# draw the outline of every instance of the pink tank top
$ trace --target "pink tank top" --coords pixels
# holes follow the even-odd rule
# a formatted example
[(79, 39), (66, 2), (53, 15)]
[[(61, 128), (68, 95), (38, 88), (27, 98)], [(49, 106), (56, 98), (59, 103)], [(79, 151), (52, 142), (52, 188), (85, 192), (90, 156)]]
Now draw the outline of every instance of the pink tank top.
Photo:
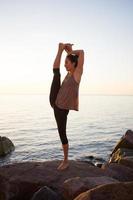
[(64, 109), (74, 110), (78, 111), (79, 109), (79, 83), (77, 82), (76, 81), (73, 75), (69, 75), (69, 73), (68, 73), (65, 78), (64, 81), (63, 81), (58, 93), (57, 96), (55, 103), (59, 108)]

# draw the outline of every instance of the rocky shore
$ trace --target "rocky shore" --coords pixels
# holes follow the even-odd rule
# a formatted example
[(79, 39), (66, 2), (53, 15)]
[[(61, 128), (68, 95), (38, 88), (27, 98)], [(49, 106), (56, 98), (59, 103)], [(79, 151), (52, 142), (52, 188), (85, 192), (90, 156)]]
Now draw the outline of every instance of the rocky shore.
[(69, 167), (65, 170), (61, 171), (57, 170), (57, 166), (59, 165), (61, 161), (57, 160), (41, 162), (30, 162), (16, 163), (3, 166), (0, 167), (0, 200), (106, 200), (133, 200), (133, 130), (127, 130), (127, 131), (116, 145), (111, 154), (109, 161), (105, 163), (98, 167), (88, 162), (72, 160), (69, 160)]

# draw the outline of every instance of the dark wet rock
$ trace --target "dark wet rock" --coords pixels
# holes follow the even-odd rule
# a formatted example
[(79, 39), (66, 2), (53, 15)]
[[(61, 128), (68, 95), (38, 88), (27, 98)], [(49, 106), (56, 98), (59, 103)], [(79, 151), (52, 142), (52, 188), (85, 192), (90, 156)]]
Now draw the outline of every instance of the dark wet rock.
[(76, 161), (79, 161), (87, 163), (92, 166), (95, 166), (94, 163), (88, 160), (86, 160), (82, 159), (84, 160), (80, 159)]
[(15, 149), (15, 147), (11, 140), (10, 139), (6, 137), (1, 137), (0, 135), (0, 156), (4, 156), (8, 154)]
[(80, 158), (81, 161), (85, 162), (92, 163), (92, 165), (100, 167), (102, 167), (100, 166), (106, 162), (106, 160), (100, 157), (96, 157), (92, 155), (90, 155), (86, 156), (88, 155), (85, 156)]
[(95, 163), (95, 167), (96, 166), (100, 168), (102, 167), (102, 163)]

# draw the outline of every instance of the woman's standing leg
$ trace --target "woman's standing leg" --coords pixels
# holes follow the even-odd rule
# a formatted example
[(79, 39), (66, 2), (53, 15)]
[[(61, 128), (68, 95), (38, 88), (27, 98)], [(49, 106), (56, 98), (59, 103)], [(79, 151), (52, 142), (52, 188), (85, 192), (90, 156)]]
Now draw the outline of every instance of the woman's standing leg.
[(67, 137), (66, 132), (67, 116), (69, 112), (69, 110), (63, 109), (58, 108), (55, 104), (54, 109), (54, 113), (57, 124), (59, 134), (62, 145), (64, 155), (64, 159), (58, 167), (57, 169), (61, 169), (61, 170), (66, 168), (67, 166), (68, 168), (68, 152), (69, 146)]

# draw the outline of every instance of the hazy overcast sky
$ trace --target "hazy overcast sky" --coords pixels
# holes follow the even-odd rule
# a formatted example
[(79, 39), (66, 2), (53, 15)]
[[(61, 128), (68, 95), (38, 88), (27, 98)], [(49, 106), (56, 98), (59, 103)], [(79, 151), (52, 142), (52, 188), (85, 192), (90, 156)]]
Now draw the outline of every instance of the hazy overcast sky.
[[(133, 95), (133, 12), (133, 0), (78, 0), (68, 1), (58, 0), (0, 0), (0, 93), (48, 93), (49, 91), (53, 75), (52, 67), (57, 50), (59, 42), (69, 42), (74, 44), (73, 49), (84, 49), (85, 55), (84, 71), (80, 85), (80, 93), (95, 94), (124, 94)], [(64, 60), (66, 53), (64, 52), (62, 57), (61, 66), (62, 81), (66, 73), (64, 66)]]

